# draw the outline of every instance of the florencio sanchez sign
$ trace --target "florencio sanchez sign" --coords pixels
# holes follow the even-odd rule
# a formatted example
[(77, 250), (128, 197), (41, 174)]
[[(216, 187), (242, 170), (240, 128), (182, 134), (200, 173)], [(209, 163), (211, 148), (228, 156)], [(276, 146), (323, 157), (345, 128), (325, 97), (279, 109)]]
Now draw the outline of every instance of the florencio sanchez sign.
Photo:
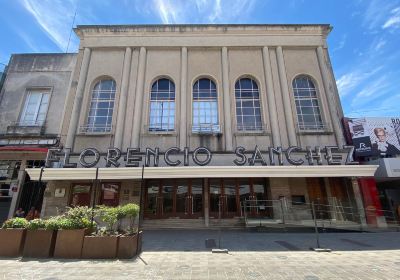
[[(262, 152), (257, 145), (251, 152), (242, 147), (237, 147), (234, 152), (230, 152), (233, 156), (232, 163), (238, 166), (248, 165), (252, 166), (257, 165), (284, 165), (286, 161), (288, 164), (297, 166), (305, 164), (306, 162), (310, 165), (339, 165), (343, 164), (350, 165), (359, 164), (353, 160), (354, 147), (345, 145), (341, 151), (338, 146), (326, 146), (322, 150), (318, 145), (312, 149), (309, 145), (304, 149), (297, 146), (292, 146), (284, 150), (282, 147), (269, 147), (266, 152)], [(190, 157), (196, 166), (205, 166), (210, 164), (214, 155), (207, 147), (197, 147), (191, 152), (187, 146), (182, 150), (177, 147), (171, 147), (161, 154), (158, 147), (155, 148), (147, 148), (142, 153), (139, 148), (128, 148), (126, 153), (122, 153), (120, 149), (116, 148), (109, 148), (105, 154), (104, 158), (106, 167), (121, 167), (121, 162), (125, 162), (125, 167), (139, 167), (144, 157), (144, 165), (148, 167), (152, 166), (157, 168), (160, 164), (160, 157), (162, 157), (167, 166), (189, 166)], [(64, 168), (75, 168), (79, 164), (70, 162), (70, 149), (49, 149), (46, 159), (46, 167), (52, 167), (56, 163), (61, 163)], [(88, 168), (96, 167), (99, 163), (101, 159), (101, 153), (95, 148), (87, 148), (82, 150), (78, 157), (78, 162), (81, 167)], [(268, 157), (268, 164), (266, 159)]]

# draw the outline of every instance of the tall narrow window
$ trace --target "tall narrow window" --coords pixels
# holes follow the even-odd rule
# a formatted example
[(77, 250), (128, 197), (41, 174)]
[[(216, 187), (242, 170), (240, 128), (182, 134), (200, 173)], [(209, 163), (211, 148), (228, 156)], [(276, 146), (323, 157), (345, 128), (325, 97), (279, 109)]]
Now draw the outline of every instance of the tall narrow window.
[(236, 82), (235, 86), (236, 108), (237, 127), (238, 131), (257, 131), (262, 130), (262, 126), (260, 104), (260, 100), (258, 87), (255, 81), (251, 79), (247, 78), (242, 78)]
[(218, 110), (217, 91), (215, 83), (209, 79), (203, 78), (196, 81), (193, 87), (193, 122), (192, 131), (199, 133), (208, 133), (219, 132), (220, 128), (218, 120)]
[(310, 77), (306, 76), (301, 76), (294, 79), (293, 84), (293, 89), (296, 106), (297, 115), (298, 121), (298, 126), (300, 130), (320, 130), (324, 129), (324, 125), (322, 120), (321, 115), (318, 98), (315, 86), (313, 82)]
[(168, 79), (159, 79), (153, 83), (151, 91), (150, 102), (150, 118), (149, 131), (173, 131), (175, 126), (174, 122), (175, 120), (175, 86), (173, 82)]
[(92, 94), (89, 113), (88, 116), (87, 126), (83, 128), (85, 132), (110, 132), (111, 130), (113, 112), (116, 87), (115, 81), (110, 79), (102, 80), (97, 83), (92, 90)]
[(20, 120), (20, 125), (35, 126), (40, 126), (44, 124), (46, 117), (49, 101), (50, 94), (48, 92), (40, 90), (35, 90), (29, 92), (25, 102), (25, 104)]

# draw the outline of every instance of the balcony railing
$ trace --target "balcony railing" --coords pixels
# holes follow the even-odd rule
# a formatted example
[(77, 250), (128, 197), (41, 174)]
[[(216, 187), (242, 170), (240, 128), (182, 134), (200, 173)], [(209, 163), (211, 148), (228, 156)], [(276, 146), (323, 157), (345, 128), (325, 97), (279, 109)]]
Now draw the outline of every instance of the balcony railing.
[(93, 125), (85, 125), (79, 127), (79, 132), (82, 133), (108, 133), (112, 131), (112, 126), (110, 125), (103, 126)]
[(222, 129), (221, 125), (213, 124), (202, 124), (200, 125), (193, 125), (192, 128), (192, 133), (201, 134), (220, 134)]
[(242, 132), (262, 132), (266, 130), (266, 126), (263, 124), (257, 124), (253, 125), (245, 124), (238, 124), (237, 127), (237, 131)]
[(297, 126), (300, 132), (301, 131), (322, 131), (326, 130), (327, 126), (325, 123), (321, 122), (309, 123), (311, 122), (299, 122), (298, 121)]

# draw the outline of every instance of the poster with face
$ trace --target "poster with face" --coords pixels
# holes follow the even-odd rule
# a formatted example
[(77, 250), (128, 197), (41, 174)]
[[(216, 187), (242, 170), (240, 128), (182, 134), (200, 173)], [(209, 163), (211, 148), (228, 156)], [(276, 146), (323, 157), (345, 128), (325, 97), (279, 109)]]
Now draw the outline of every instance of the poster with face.
[(381, 157), (394, 156), (400, 153), (400, 118), (393, 118), (384, 117), (380, 118), (353, 118), (348, 121), (349, 128), (355, 149), (356, 156), (372, 156)]

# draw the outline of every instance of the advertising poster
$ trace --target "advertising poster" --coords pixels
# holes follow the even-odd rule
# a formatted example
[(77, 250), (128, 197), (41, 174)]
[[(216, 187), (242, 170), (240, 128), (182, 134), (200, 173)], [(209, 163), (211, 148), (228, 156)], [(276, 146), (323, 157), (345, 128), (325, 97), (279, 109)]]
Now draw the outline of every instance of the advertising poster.
[(400, 155), (400, 118), (380, 117), (376, 118), (352, 118), (348, 119), (348, 123), (353, 143), (355, 147), (355, 155), (358, 156), (391, 157)]

